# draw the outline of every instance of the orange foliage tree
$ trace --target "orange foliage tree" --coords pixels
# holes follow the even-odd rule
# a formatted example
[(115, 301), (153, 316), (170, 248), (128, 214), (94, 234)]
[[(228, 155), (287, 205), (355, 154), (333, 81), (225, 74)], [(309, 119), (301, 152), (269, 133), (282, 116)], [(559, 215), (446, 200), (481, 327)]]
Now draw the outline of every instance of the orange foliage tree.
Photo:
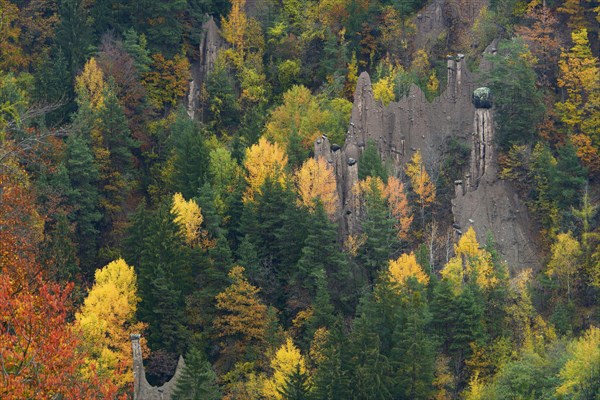
[(79, 333), (69, 325), (71, 284), (65, 288), (47, 281), (42, 267), (38, 261), (38, 245), (43, 234), (43, 221), (35, 207), (35, 201), (26, 174), (17, 163), (9, 161), (1, 165), (0, 182), (0, 288), (0, 358), (2, 367), (0, 371), (0, 398), (7, 400), (64, 398), (69, 399), (112, 399), (116, 397), (116, 387), (109, 382), (100, 379), (93, 368), (87, 373), (83, 372), (85, 353), (81, 351)]
[(403, 183), (397, 177), (389, 177), (383, 192), (384, 195), (387, 199), (390, 212), (394, 218), (398, 238), (402, 240), (407, 238), (409, 230), (413, 220), (413, 216), (409, 207)]

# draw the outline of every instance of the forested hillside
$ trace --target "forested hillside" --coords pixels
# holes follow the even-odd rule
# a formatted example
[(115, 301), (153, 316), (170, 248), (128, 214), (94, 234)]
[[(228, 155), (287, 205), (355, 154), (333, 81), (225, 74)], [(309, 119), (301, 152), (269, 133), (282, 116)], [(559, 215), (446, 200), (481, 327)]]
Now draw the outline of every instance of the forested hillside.
[(342, 399), (600, 399), (600, 2), (594, 0), (45, 0), (0, 0), (0, 399), (134, 399), (134, 379), (131, 334), (139, 334), (148, 384), (158, 387), (171, 379), (181, 354), (185, 361), (167, 394), (173, 399)]

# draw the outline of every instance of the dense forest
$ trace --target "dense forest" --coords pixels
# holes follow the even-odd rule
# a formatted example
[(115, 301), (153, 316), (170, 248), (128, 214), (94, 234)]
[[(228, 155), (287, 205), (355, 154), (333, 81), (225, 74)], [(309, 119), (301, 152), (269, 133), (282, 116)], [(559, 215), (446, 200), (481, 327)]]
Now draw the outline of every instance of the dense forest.
[[(147, 380), (156, 387), (172, 379), (180, 354), (186, 359), (171, 399), (600, 399), (600, 3), (596, 0), (67, 0), (0, 0), (0, 399), (133, 399), (132, 334), (140, 333)], [(343, 223), (340, 176), (324, 157), (317, 157), (314, 143), (327, 139), (337, 150), (347, 139), (360, 74), (368, 71), (374, 97), (381, 108), (406, 99), (416, 90), (432, 105), (448, 86), (447, 59), (459, 53), (493, 103), (497, 175), (526, 206), (536, 250), (534, 263), (506, 262), (493, 233), (454, 225), (450, 208), (455, 185), (469, 167), (470, 143), (452, 137), (436, 164), (417, 148), (401, 164), (382, 157), (380, 143), (365, 143), (357, 159), (358, 177), (351, 190), (360, 212), (351, 227)], [(424, 25), (436, 35), (424, 36)]]

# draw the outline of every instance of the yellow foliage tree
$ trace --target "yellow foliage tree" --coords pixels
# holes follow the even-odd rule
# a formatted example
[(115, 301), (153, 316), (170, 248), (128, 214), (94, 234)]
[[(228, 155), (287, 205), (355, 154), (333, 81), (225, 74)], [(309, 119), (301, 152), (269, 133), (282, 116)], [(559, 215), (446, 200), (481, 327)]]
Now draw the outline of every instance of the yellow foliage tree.
[(217, 367), (231, 365), (243, 358), (247, 351), (254, 347), (255, 352), (260, 353), (260, 348), (265, 344), (268, 320), (267, 308), (257, 296), (260, 289), (250, 284), (244, 274), (245, 269), (240, 266), (234, 266), (228, 274), (232, 284), (216, 296), (216, 307), (220, 313), (213, 323), (216, 335), (221, 341), (221, 358), (217, 363)]
[(551, 247), (551, 258), (546, 271), (549, 276), (556, 276), (561, 284), (566, 287), (567, 295), (570, 301), (571, 295), (571, 290), (573, 281), (579, 269), (579, 258), (582, 253), (580, 243), (573, 237), (571, 232), (558, 234), (555, 242)]
[(479, 243), (476, 238), (476, 234), (473, 228), (469, 227), (468, 231), (461, 237), (455, 247), (455, 256), (451, 258), (441, 271), (442, 277), (451, 283), (455, 292), (461, 292), (463, 284), (469, 281), (474, 282), (483, 289), (487, 289), (493, 287), (498, 283), (498, 279), (495, 275), (490, 253), (484, 249), (480, 249)]
[(201, 209), (193, 199), (186, 201), (183, 197), (181, 193), (174, 193), (172, 201), (173, 203), (171, 211), (175, 216), (174, 221), (180, 228), (181, 233), (184, 237), (187, 244), (192, 246), (199, 242), (201, 235), (201, 226), (203, 219)]
[(562, 383), (558, 388), (556, 392), (561, 398), (575, 398), (588, 399), (597, 398), (600, 388), (600, 328), (592, 326), (586, 331), (584, 335), (569, 346), (568, 351), (570, 358), (566, 363), (560, 372), (560, 376)]
[(296, 173), (299, 198), (300, 203), (305, 206), (310, 210), (314, 210), (316, 200), (320, 200), (328, 216), (333, 219), (338, 208), (338, 199), (336, 179), (333, 169), (324, 158), (313, 159), (315, 158), (309, 158)]
[(469, 382), (468, 389), (465, 391), (463, 399), (468, 400), (483, 400), (487, 397), (484, 392), (485, 387), (485, 383), (479, 378), (479, 374), (477, 371), (471, 378)]
[(439, 81), (436, 74), (435, 70), (429, 75), (429, 79), (427, 85), (427, 90), (429, 94), (433, 95), (437, 93), (439, 88)]
[(244, 164), (247, 171), (246, 179), (249, 187), (244, 195), (244, 202), (253, 201), (255, 193), (260, 193), (261, 187), (267, 179), (271, 179), (283, 185), (286, 185), (286, 179), (285, 168), (288, 162), (288, 158), (284, 149), (280, 147), (277, 143), (272, 144), (265, 137), (261, 137), (258, 143), (252, 146), (246, 150)]
[(431, 205), (435, 200), (436, 196), (434, 183), (433, 185), (430, 177), (425, 168), (420, 151), (417, 151), (413, 156), (410, 162), (406, 166), (406, 173), (410, 180), (413, 192), (416, 194), (419, 200), (422, 224), (423, 229), (425, 225), (425, 218), (424, 216), (425, 208)]
[(414, 277), (422, 284), (427, 285), (429, 281), (429, 278), (417, 261), (415, 255), (412, 251), (410, 254), (402, 254), (398, 259), (389, 261), (388, 274), (390, 280), (395, 283), (402, 285), (404, 285), (409, 278)]
[(430, 63), (427, 52), (423, 49), (418, 49), (416, 52), (413, 60), (410, 67), (411, 71), (414, 73), (422, 80), (428, 79), (430, 72)]
[(390, 211), (395, 220), (395, 226), (398, 238), (402, 240), (407, 238), (409, 230), (413, 220), (413, 216), (411, 212), (405, 192), (403, 183), (397, 177), (389, 177), (384, 189), (383, 193), (387, 200)]
[(356, 87), (358, 80), (358, 67), (357, 62), (356, 55), (357, 54), (353, 53), (350, 63), (347, 64), (347, 69), (346, 80), (344, 86), (344, 97), (348, 99), (352, 100), (355, 89), (356, 91)]
[(248, 19), (245, 10), (246, 0), (232, 0), (232, 4), (231, 10), (227, 18), (223, 17), (221, 21), (223, 38), (231, 45), (231, 49), (228, 51), (227, 55), (232, 61), (235, 67), (241, 69), (243, 66), (246, 41), (245, 38), (246, 32), (248, 25)]
[(352, 189), (353, 194), (357, 196), (364, 196), (368, 193), (373, 191), (375, 189), (380, 193), (384, 193), (385, 187), (383, 181), (378, 177), (367, 176), (366, 178), (355, 183)]
[(104, 96), (105, 84), (102, 71), (99, 67), (94, 57), (92, 57), (85, 65), (83, 71), (76, 77), (75, 89), (78, 96), (78, 102), (85, 101), (89, 102), (90, 108), (94, 111), (101, 109), (104, 105)]
[(287, 379), (299, 368), (299, 373), (304, 374), (307, 372), (304, 358), (301, 354), (299, 349), (295, 346), (291, 338), (288, 337), (285, 344), (280, 347), (271, 361), (271, 367), (273, 370), (273, 374), (272, 378), (266, 381), (263, 388), (263, 395), (268, 399), (278, 400), (283, 399), (280, 391), (284, 389)]
[(567, 24), (572, 30), (583, 28), (586, 24), (585, 12), (585, 8), (579, 0), (565, 0), (560, 7), (556, 8), (558, 12), (568, 15), (568, 20)]
[(112, 378), (113, 382), (122, 388), (127, 384), (133, 382), (133, 373), (130, 366), (131, 360), (131, 345), (129, 339), (129, 334), (142, 332), (146, 326), (142, 323), (134, 321), (137, 305), (140, 300), (137, 294), (137, 278), (133, 267), (126, 264), (123, 259), (117, 259), (95, 273), (95, 282), (88, 294), (81, 309), (76, 315), (76, 323), (82, 332), (85, 345), (89, 350), (93, 358), (88, 361), (98, 364), (101, 373), (105, 373)]
[(597, 58), (592, 54), (588, 38), (588, 33), (586, 29), (581, 29), (571, 33), (573, 45), (568, 52), (562, 52), (559, 67), (558, 86), (566, 91), (567, 97), (564, 102), (557, 103), (556, 108), (562, 120), (567, 126), (571, 133), (583, 133), (597, 140), (598, 130), (600, 126), (600, 118), (596, 109), (600, 106), (600, 69)]
[(309, 89), (300, 85), (295, 85), (284, 94), (283, 103), (272, 112), (266, 125), (265, 133), (268, 138), (282, 146), (286, 146), (289, 141), (290, 136), (294, 133), (298, 135), (304, 148), (309, 149), (317, 138), (323, 134), (330, 117), (330, 112), (326, 110), (321, 109), (316, 97), (312, 95)]
[(373, 86), (373, 93), (375, 100), (381, 101), (384, 106), (387, 106), (391, 102), (395, 100), (394, 88), (395, 84), (394, 81), (393, 76), (387, 76), (378, 80)]

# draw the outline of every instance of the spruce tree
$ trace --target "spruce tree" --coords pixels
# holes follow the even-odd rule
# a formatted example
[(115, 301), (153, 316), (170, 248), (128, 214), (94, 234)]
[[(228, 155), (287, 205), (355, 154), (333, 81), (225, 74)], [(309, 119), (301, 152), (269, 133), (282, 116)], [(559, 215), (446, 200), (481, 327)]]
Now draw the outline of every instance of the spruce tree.
[(79, 246), (78, 256), (86, 276), (91, 277), (95, 266), (98, 247), (97, 239), (98, 233), (98, 223), (102, 216), (99, 211), (99, 194), (96, 186), (99, 176), (97, 167), (89, 145), (85, 139), (79, 134), (72, 134), (67, 140), (67, 155), (66, 164), (72, 188), (68, 196), (69, 203), (75, 206), (75, 210), (71, 215), (72, 220), (76, 225), (76, 234), (78, 238)]
[(197, 123), (190, 119), (182, 108), (177, 114), (175, 122), (171, 125), (171, 135), (169, 139), (172, 147), (173, 163), (173, 174), (171, 177), (174, 191), (182, 193), (184, 198), (194, 198), (207, 180), (209, 160), (208, 153), (201, 131)]
[(384, 183), (387, 181), (388, 174), (385, 166), (382, 161), (377, 149), (377, 145), (373, 140), (369, 140), (365, 149), (358, 161), (359, 175), (359, 179), (363, 180), (368, 176), (381, 178)]
[(378, 186), (376, 180), (372, 180), (370, 187), (365, 194), (365, 210), (366, 216), (362, 222), (362, 228), (366, 238), (365, 244), (361, 247), (357, 257), (359, 264), (365, 270), (369, 283), (373, 284), (378, 273), (386, 264), (393, 253), (394, 249), (397, 245), (397, 240), (394, 227), (394, 221), (390, 215), (386, 200)]
[(133, 157), (132, 151), (138, 147), (138, 143), (132, 138), (128, 125), (128, 121), (121, 105), (115, 93), (114, 88), (110, 87), (106, 92), (104, 96), (104, 107), (100, 112), (100, 124), (105, 144), (110, 152), (111, 167), (123, 175), (132, 175)]
[(140, 251), (138, 264), (134, 264), (138, 277), (139, 292), (141, 300), (138, 310), (139, 319), (149, 324), (148, 332), (149, 344), (152, 349), (163, 348), (176, 353), (180, 353), (185, 342), (186, 334), (185, 330), (184, 299), (191, 289), (192, 277), (189, 261), (183, 246), (183, 241), (179, 228), (173, 220), (170, 202), (163, 202), (154, 213), (147, 218), (147, 229), (143, 238), (143, 244)]
[(88, 10), (86, 6), (86, 2), (82, 0), (59, 0), (58, 7), (60, 21), (57, 28), (56, 37), (57, 44), (64, 54), (67, 61), (69, 71), (73, 80), (90, 53), (90, 46), (93, 40), (92, 34), (92, 30), (89, 24)]
[(431, 337), (428, 324), (431, 318), (427, 305), (426, 292), (425, 288), (413, 279), (409, 279), (403, 303), (399, 313), (400, 322), (397, 326), (393, 336), (394, 345), (392, 352), (392, 360), (397, 378), (396, 383), (398, 399), (426, 399), (430, 398), (434, 371), (435, 353), (434, 343)]
[(295, 370), (293, 371), (291, 375), (285, 378), (285, 383), (284, 388), (278, 391), (281, 396), (282, 400), (307, 400), (311, 399), (310, 394), (310, 387), (307, 374), (300, 371), (300, 364), (298, 363)]
[[(319, 201), (314, 212), (310, 216), (306, 225), (307, 233), (298, 263), (291, 280), (292, 284), (300, 291), (306, 294), (305, 302), (312, 302), (316, 296), (319, 284), (326, 289), (328, 275), (336, 285), (340, 297), (344, 295), (345, 283), (350, 278), (341, 252), (337, 243), (337, 232), (334, 224), (330, 222), (321, 203)], [(319, 283), (317, 279), (324, 279)]]
[(585, 184), (587, 176), (587, 171), (580, 163), (575, 147), (570, 142), (558, 149), (557, 165), (552, 169), (550, 196), (557, 201), (559, 207), (564, 211), (570, 211), (570, 208), (577, 205)]
[(185, 358), (185, 366), (176, 382), (175, 388), (171, 398), (173, 400), (217, 400), (222, 398), (217, 382), (217, 376), (210, 363), (206, 358), (202, 351), (193, 346), (188, 352)]
[(314, 376), (314, 388), (312, 393), (313, 399), (322, 400), (352, 399), (353, 395), (355, 382), (353, 382), (351, 357), (348, 340), (343, 329), (343, 321), (339, 318), (334, 324), (328, 334), (328, 339), (323, 354), (324, 359), (318, 366)]

